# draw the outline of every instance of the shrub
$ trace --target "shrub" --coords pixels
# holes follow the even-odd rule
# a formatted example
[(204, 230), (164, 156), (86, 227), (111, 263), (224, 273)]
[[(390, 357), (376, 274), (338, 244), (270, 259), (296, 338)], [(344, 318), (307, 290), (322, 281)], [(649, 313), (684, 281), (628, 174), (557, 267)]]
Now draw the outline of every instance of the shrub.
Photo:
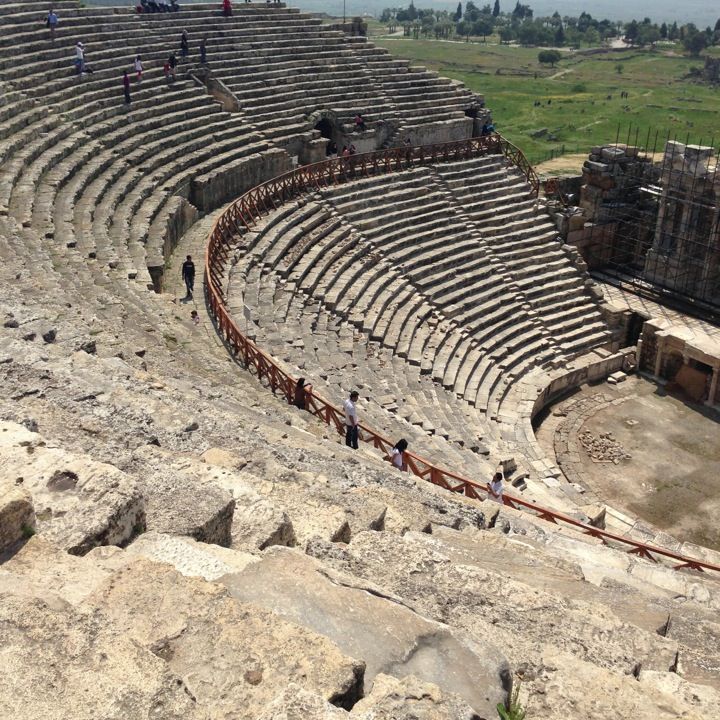
[(538, 59), (540, 63), (545, 64), (549, 64), (554, 67), (555, 64), (562, 58), (562, 54), (556, 50), (543, 50), (538, 55)]
[(497, 708), (498, 713), (501, 720), (525, 720), (526, 712), (522, 707), (519, 701), (520, 684), (518, 681), (513, 689), (507, 707), (502, 703), (498, 703)]

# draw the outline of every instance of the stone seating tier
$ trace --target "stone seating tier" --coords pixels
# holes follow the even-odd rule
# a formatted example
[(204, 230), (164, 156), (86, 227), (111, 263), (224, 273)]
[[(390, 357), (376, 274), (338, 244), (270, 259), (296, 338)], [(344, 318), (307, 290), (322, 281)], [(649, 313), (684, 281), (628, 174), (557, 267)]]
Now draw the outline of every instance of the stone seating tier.
[[(455, 165), (421, 168), (344, 184), (289, 203), (265, 218), (243, 241), (241, 259), (232, 269), (229, 294), (234, 308), (252, 308), (257, 342), (287, 363), (290, 371), (308, 375), (331, 395), (343, 395), (347, 372), (358, 377), (369, 396), (385, 386), (382, 368), (392, 366), (437, 397), (426, 407), (409, 409), (403, 414), (396, 396), (405, 397), (405, 386), (391, 396), (389, 413), (373, 410), (372, 421), (393, 436), (406, 434), (422, 444), (424, 435), (412, 434), (398, 419), (422, 429), (427, 436), (453, 437), (463, 448), (481, 442), (484, 451), (498, 452), (502, 439), (494, 423), (502, 414), (501, 407), (515, 381), (536, 369), (552, 370), (609, 339), (596, 309), (559, 245), (535, 235), (536, 248), (547, 248), (553, 259), (547, 274), (527, 265), (523, 255), (506, 262), (502, 252), (465, 216), (455, 191), (468, 192), (467, 184), (484, 184), (483, 169), (494, 175), (492, 182), (501, 188), (503, 172), (513, 193), (517, 192), (517, 180), (498, 157), (483, 158), (484, 167), (451, 190), (442, 175)], [(582, 313), (593, 314), (599, 331), (587, 327), (589, 318), (569, 315), (567, 326), (561, 313), (550, 314), (544, 323), (545, 291), (560, 277), (583, 302)], [(522, 464), (528, 468), (540, 458), (534, 448), (513, 448)], [(467, 419), (455, 425), (471, 405), (481, 412), (468, 427)], [(512, 235), (514, 218), (508, 211), (504, 229), (496, 223), (504, 235)], [(575, 299), (570, 306), (565, 293), (563, 310), (581, 307)], [(525, 207), (526, 215), (532, 211), (542, 229), (545, 223), (535, 210)], [(342, 350), (324, 352), (328, 342)], [(449, 415), (430, 408), (453, 408)], [(327, 370), (318, 380), (315, 368)], [(518, 242), (531, 243), (533, 234)], [(464, 432), (474, 426), (471, 438)]]

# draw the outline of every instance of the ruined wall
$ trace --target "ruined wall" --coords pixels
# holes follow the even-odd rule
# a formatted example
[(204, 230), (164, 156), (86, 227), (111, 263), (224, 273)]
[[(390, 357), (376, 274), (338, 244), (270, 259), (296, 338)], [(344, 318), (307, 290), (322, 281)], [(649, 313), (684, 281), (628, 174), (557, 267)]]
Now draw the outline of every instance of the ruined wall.
[(703, 76), (706, 81), (713, 83), (720, 83), (720, 58), (715, 58), (708, 56), (705, 59), (705, 63), (703, 71)]
[(291, 158), (284, 150), (270, 149), (232, 163), (225, 167), (197, 177), (192, 182), (190, 199), (201, 212), (207, 212), (237, 197), (253, 187), (291, 169)]

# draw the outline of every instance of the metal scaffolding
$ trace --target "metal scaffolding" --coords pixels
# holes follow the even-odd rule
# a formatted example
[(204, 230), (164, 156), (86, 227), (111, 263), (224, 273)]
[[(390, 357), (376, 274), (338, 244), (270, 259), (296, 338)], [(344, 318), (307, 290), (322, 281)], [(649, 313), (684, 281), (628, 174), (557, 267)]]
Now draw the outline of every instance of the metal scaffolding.
[(602, 190), (603, 182), (595, 186), (594, 214), (585, 251), (588, 264), (600, 279), (618, 284), (631, 284), (635, 291), (715, 319), (720, 319), (720, 177), (717, 173), (719, 154), (713, 137), (710, 145), (692, 144), (689, 135), (682, 143), (677, 137), (648, 131), (642, 141), (637, 130), (621, 140), (619, 131), (614, 145), (604, 147), (615, 148), (623, 160), (613, 165), (611, 152), (605, 152), (604, 161), (594, 165), (609, 167), (610, 171), (599, 171), (609, 190)]

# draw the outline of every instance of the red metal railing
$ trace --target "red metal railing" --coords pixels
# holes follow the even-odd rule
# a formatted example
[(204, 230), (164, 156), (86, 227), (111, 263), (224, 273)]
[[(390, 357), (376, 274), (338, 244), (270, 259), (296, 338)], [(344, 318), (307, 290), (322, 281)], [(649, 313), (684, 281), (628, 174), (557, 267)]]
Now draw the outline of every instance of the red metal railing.
[[(254, 370), (258, 378), (268, 384), (273, 393), (280, 391), (289, 403), (293, 402), (296, 380), (281, 369), (272, 358), (242, 334), (226, 308), (222, 285), (223, 273), (232, 247), (263, 215), (303, 192), (359, 178), (404, 170), (424, 163), (467, 158), (490, 153), (502, 154), (518, 166), (528, 179), (535, 194), (539, 188), (537, 177), (522, 153), (499, 135), (439, 145), (399, 148), (330, 160), (298, 168), (253, 188), (235, 201), (217, 219), (210, 234), (205, 259), (205, 285), (209, 310), (216, 323), (218, 331), (235, 355), (240, 357), (248, 370)], [(519, 497), (503, 494), (504, 505), (530, 512), (548, 522), (570, 526), (607, 544), (613, 543), (625, 548), (627, 552), (654, 561), (659, 557), (674, 562), (674, 569), (687, 568), (720, 572), (720, 566), (602, 530), (559, 512), (538, 506)], [(486, 486), (436, 465), (428, 459), (411, 452), (406, 452), (408, 471), (438, 486), (473, 499), (483, 499), (487, 494)], [(306, 409), (340, 433), (344, 433), (344, 412), (312, 391), (306, 394)], [(368, 426), (360, 424), (361, 438), (386, 455), (393, 449), (393, 442)]]

